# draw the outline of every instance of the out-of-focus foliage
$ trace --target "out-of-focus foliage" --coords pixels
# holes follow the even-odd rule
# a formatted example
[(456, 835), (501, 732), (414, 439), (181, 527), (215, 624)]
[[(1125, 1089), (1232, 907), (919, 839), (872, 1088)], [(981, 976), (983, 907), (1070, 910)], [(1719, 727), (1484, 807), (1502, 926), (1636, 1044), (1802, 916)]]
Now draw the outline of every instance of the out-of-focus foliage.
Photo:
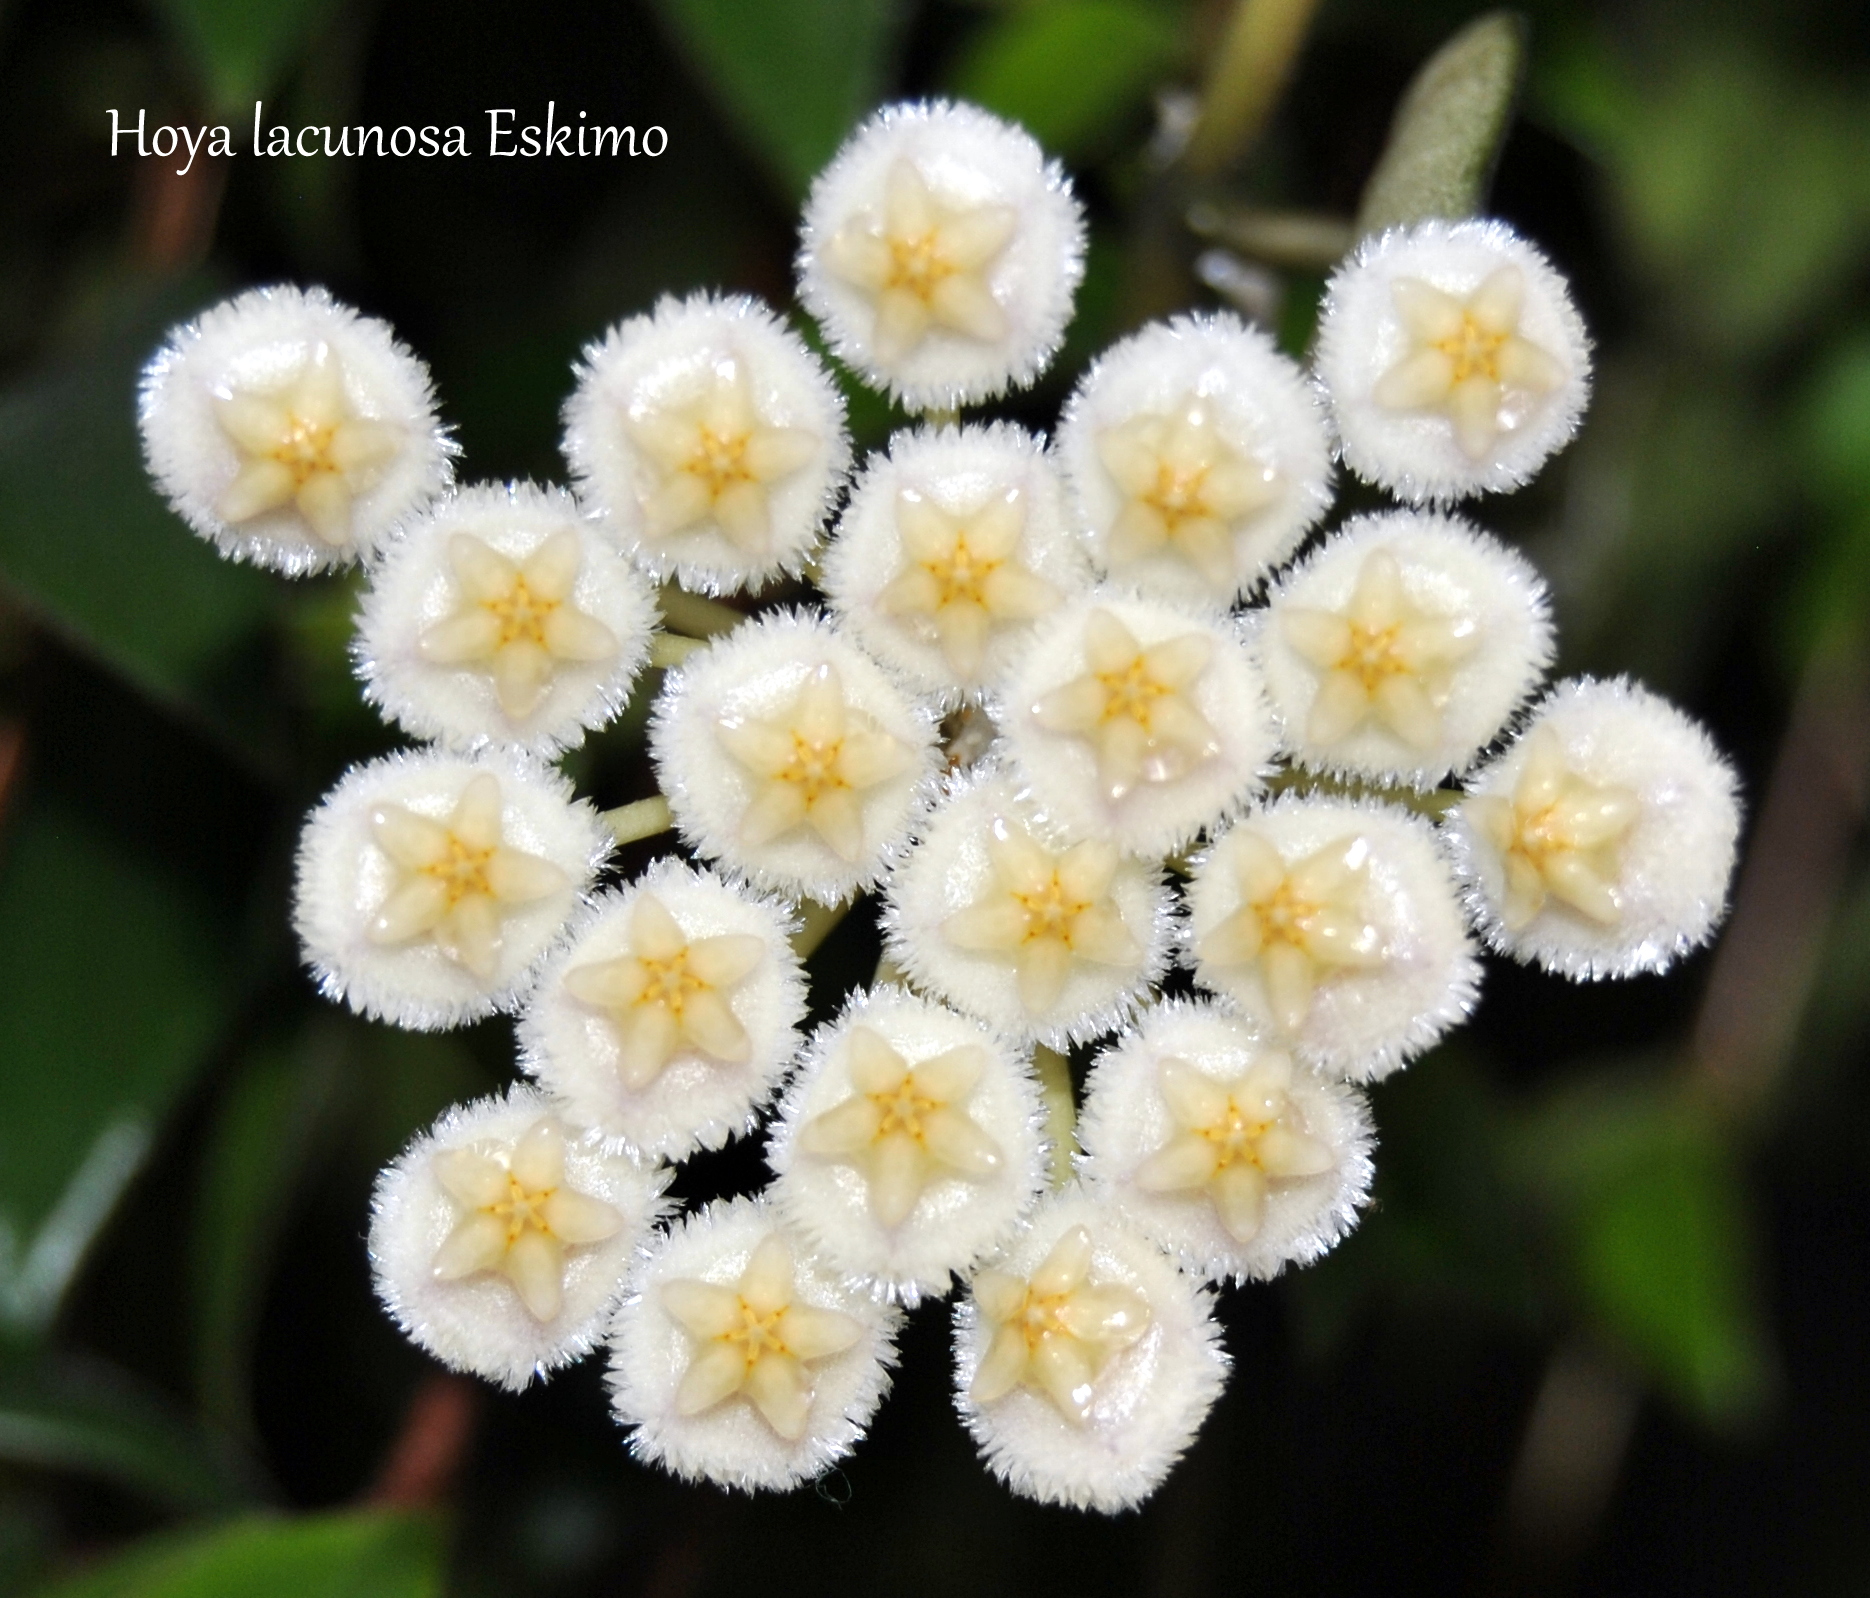
[[(17, 0), (0, 13), (0, 1533), (0, 1594), (432, 1593), (821, 1592), (827, 1579), (981, 1592), (1239, 1590), (1241, 1546), (1279, 1591), (1362, 1592), (1406, 1569), (1437, 1590), (1750, 1593), (1855, 1591), (1866, 1566), (1863, 1341), (1870, 1327), (1869, 887), (1859, 818), (1799, 811), (1864, 791), (1862, 727), (1819, 719), (1836, 791), (1772, 792), (1790, 711), (1814, 682), (1862, 682), (1870, 586), (1870, 25), (1846, 5), (1535, 0), (1524, 27), (1483, 23), (1478, 58), (1417, 125), (1446, 195), (1371, 180), (1409, 80), (1480, 8), (1340, 0), (1321, 8), (1286, 99), (1243, 165), (1195, 185), (1171, 158), (1232, 9), (1227, 0), (639, 0), (623, 3)], [(307, 803), (390, 737), (358, 698), (347, 657), (355, 578), (289, 585), (219, 561), (148, 490), (134, 442), (134, 376), (165, 328), (236, 285), (314, 279), (394, 323), (431, 364), (470, 477), (557, 474), (557, 412), (579, 347), (662, 294), (714, 286), (788, 299), (795, 201), (852, 122), (896, 94), (964, 94), (1029, 123), (1091, 202), (1089, 270), (1060, 363), (1018, 413), (1043, 428), (1085, 363), (1142, 314), (1240, 296), (1302, 353), (1325, 266), (1226, 248), (1217, 277), (1184, 221), (1197, 202), (1346, 235), (1362, 204), (1458, 209), (1487, 166), (1524, 37), (1526, 84), (1492, 199), (1572, 276), (1597, 340), (1598, 395), (1581, 439), (1528, 494), (1472, 507), (1552, 578), (1567, 671), (1636, 672), (1707, 719), (1740, 766), (1752, 813), (1790, 803), (1788, 838), (1843, 837), (1824, 858), (1769, 861), (1800, 893), (1742, 897), (1732, 948), (1810, 950), (1795, 980), (1748, 984), (1720, 949), (1667, 979), (1580, 989), (1500, 966), (1470, 1031), (1377, 1089), (1377, 1202), (1348, 1242), (1315, 1268), (1223, 1298), (1237, 1377), (1181, 1470), (1143, 1514), (1113, 1523), (1032, 1510), (987, 1481), (950, 1411), (943, 1309), (911, 1317), (898, 1392), (860, 1453), (813, 1494), (730, 1500), (636, 1468), (607, 1417), (596, 1361), (521, 1397), (440, 1387), (371, 1301), (362, 1245), (373, 1173), (444, 1106), (511, 1078), (510, 1028), (420, 1038), (366, 1025), (320, 1001), (297, 966), (286, 925), (293, 841)], [(650, 162), (235, 159), (191, 172), (107, 153), (107, 108), (246, 132), (251, 99), (288, 124), (463, 123), (481, 148), (489, 105), (668, 129), (668, 155)], [(1568, 1456), (1603, 1495), (1565, 1561), (1519, 1509), (1557, 1350), (1584, 1350), (1633, 1406), (1635, 1432)], [(1786, 1009), (1746, 1116), (1711, 1086), (1703, 1019), (1728, 995)], [(649, 792), (642, 742), (646, 694), (572, 762), (581, 791), (608, 805)], [(818, 1013), (875, 969), (875, 929), (855, 916), (814, 960)], [(681, 1180), (704, 1193), (759, 1186), (758, 1154), (740, 1148), (698, 1162)], [(881, 448), (902, 416), (851, 389), (859, 448)], [(456, 1511), (440, 1521), (387, 1507), (415, 1497)]]

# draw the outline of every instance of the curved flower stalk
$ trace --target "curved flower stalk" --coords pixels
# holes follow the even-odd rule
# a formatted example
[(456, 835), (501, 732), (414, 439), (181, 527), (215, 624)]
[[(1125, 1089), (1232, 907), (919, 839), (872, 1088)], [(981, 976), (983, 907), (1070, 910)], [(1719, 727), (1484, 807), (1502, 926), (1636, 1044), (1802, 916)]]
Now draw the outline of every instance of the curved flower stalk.
[(1008, 1237), (1043, 1189), (1046, 1147), (1040, 1131), (1044, 1116), (1027, 1056), (980, 1022), (902, 990), (885, 986), (854, 997), (837, 1021), (813, 1036), (785, 1097), (768, 1150), (776, 1206), (822, 1260), (845, 1275), (873, 1282), (912, 1307), (924, 1294), (939, 1295)]
[(566, 491), (518, 483), (467, 488), (412, 522), (373, 571), (361, 606), (355, 654), (366, 695), (408, 732), (464, 749), (485, 742), (511, 743), (543, 756), (571, 746), (620, 712), (648, 656), (657, 610), (647, 582), (610, 546)]
[(506, 1094), (451, 1109), (381, 1174), (373, 1201), (369, 1248), (378, 1294), (405, 1334), (447, 1364), (515, 1390), (588, 1352), (603, 1337), (637, 1247), (661, 1212), (666, 1170), (652, 1173), (624, 1154), (565, 1125), (554, 1102), (531, 1087), (515, 1085)]
[[(681, 1475), (745, 1489), (796, 1486), (851, 1451), (885, 1392), (901, 1305), (966, 1286), (955, 1316), (957, 1402), (991, 1469), (1022, 1495), (1112, 1513), (1148, 1496), (1196, 1432), (1227, 1372), (1207, 1285), (1252, 1283), (1317, 1258), (1355, 1225), (1371, 1184), (1374, 1128), (1359, 1089), (1426, 1051), (1474, 1007), (1481, 972), (1472, 940), (1578, 980), (1656, 970), (1713, 935), (1739, 830), (1733, 776), (1698, 726), (1632, 683), (1564, 682), (1526, 712), (1555, 648), (1543, 581), (1523, 557), (1432, 506), (1522, 483), (1574, 430), (1589, 392), (1589, 348), (1559, 274), (1502, 224), (1429, 222), (1366, 242), (1331, 280), (1311, 382), (1261, 334), (1222, 314), (1149, 325), (1097, 360), (1068, 404), (1057, 449), (1006, 421), (909, 429), (865, 467), (819, 565), (815, 551), (848, 463), (843, 404), (827, 370), (771, 311), (744, 297), (669, 298), (586, 349), (565, 414), (565, 451), (580, 488), (478, 487), (439, 501), (451, 459), (420, 366), (382, 329), (310, 290), (246, 294), (177, 332), (144, 379), (143, 420), (151, 467), (183, 516), (227, 553), (297, 571), (371, 557), (356, 657), (372, 701), (428, 746), (356, 767), (311, 814), (300, 850), (294, 924), (324, 992), (392, 1025), (432, 1029), (515, 1010), (527, 1086), (450, 1112), (382, 1176), (371, 1245), (381, 1296), (410, 1336), (448, 1363), (514, 1387), (588, 1350), (610, 1312), (610, 1391), (636, 1453)], [(968, 106), (886, 107), (855, 133), (813, 188), (800, 240), (801, 297), (856, 375), (915, 409), (948, 409), (1033, 381), (1057, 349), (1081, 270), (1082, 217), (1067, 183), (1025, 133)], [(543, 763), (615, 717), (649, 656), (668, 670), (647, 719), (660, 795), (601, 818)], [(893, 967), (803, 1045), (806, 940), (874, 889)], [(765, 1195), (710, 1203), (648, 1237), (670, 1161), (751, 1132), (777, 1093)], [(826, 603), (746, 615), (665, 588), (662, 608), (710, 637), (652, 636), (651, 576), (709, 595), (808, 579)], [(1279, 574), (1329, 508), (1328, 416), (1347, 470), (1417, 506), (1352, 517)], [(1042, 1197), (1048, 1147), (1072, 1132), (1054, 1048), (1099, 1043), (1080, 1121), (1078, 1180)], [(644, 842), (658, 816), (705, 865), (670, 856), (588, 898), (614, 839)], [(1215, 998), (1171, 999), (1177, 963)]]

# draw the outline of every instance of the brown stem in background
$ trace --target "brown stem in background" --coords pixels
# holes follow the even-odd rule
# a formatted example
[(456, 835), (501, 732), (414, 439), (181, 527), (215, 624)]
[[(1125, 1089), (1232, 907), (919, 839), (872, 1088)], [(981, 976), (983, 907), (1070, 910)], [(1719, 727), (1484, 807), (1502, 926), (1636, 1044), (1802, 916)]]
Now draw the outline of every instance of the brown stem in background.
[(366, 1502), (387, 1507), (411, 1509), (437, 1505), (449, 1496), (464, 1464), (478, 1417), (481, 1400), (477, 1386), (463, 1378), (439, 1372), (427, 1376), (412, 1396), (401, 1429), (393, 1441), (376, 1478), (364, 1495)]
[(4, 823), (15, 786), (23, 768), (25, 744), (24, 724), (16, 720), (0, 721), (0, 824)]
[(138, 265), (154, 273), (172, 273), (191, 267), (206, 258), (212, 243), (227, 179), (227, 160), (199, 154), (187, 171), (180, 174), (170, 160), (151, 156), (138, 159), (134, 175), (131, 208), (132, 253)]

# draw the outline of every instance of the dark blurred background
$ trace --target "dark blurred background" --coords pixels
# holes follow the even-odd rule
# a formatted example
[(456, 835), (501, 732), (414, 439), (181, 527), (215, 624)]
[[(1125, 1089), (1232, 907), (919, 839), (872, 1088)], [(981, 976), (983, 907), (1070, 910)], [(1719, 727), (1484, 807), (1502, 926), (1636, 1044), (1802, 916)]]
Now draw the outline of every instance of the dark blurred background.
[[(134, 377), (168, 325), (242, 285), (314, 280), (394, 325), (431, 363), (470, 478), (558, 474), (557, 414), (579, 346), (663, 292), (718, 285), (788, 301), (795, 209), (809, 178), (864, 109), (896, 95), (959, 94), (1021, 119), (1072, 169), (1093, 215), (1089, 273), (1065, 356), (1009, 413), (1044, 428), (1090, 354), (1150, 313), (1231, 297), (1303, 353), (1330, 240), (1353, 215), (1404, 85), (1474, 6), (1324, 0), (1284, 101), (1252, 149), (1192, 186), (1159, 159), (1229, 24), (1232, 0), (635, 0), (0, 0), (0, 1593), (478, 1595), (822, 1593), (829, 1583), (920, 1592), (1845, 1594), (1870, 1589), (1870, 1077), (1870, 882), (1861, 823), (1870, 758), (1870, 9), (1844, 0), (1542, 0), (1528, 6), (1528, 73), (1491, 202), (1568, 271), (1598, 343), (1599, 389), (1583, 435), (1531, 490), (1477, 512), (1537, 559), (1555, 587), (1565, 672), (1634, 673), (1706, 720), (1743, 772), (1750, 832), (1734, 915), (1721, 942), (1667, 977), (1585, 989), (1495, 963), (1475, 1025), (1377, 1090), (1377, 1200), (1354, 1237), (1317, 1267), (1221, 1299), (1235, 1378), (1185, 1461), (1144, 1510), (1112, 1521), (1025, 1505), (988, 1479), (949, 1408), (946, 1307), (913, 1315), (895, 1393), (856, 1456), (811, 1490), (751, 1501), (637, 1468), (608, 1416), (597, 1360), (518, 1398), (449, 1378), (401, 1340), (371, 1300), (363, 1244), (373, 1172), (444, 1105), (509, 1079), (509, 1025), (425, 1038), (366, 1025), (316, 998), (286, 927), (291, 851), (304, 809), (348, 763), (389, 744), (347, 670), (352, 580), (283, 581), (219, 563), (149, 491), (134, 445)], [(489, 106), (668, 130), (660, 159), (197, 159), (109, 156), (109, 108), (159, 124), (228, 122), (245, 153), (257, 97), (271, 125), (460, 123), (484, 152)], [(608, 806), (648, 794), (639, 704), (569, 763), (583, 792)], [(877, 940), (862, 913), (842, 924), (812, 963), (818, 1012), (871, 972)], [(759, 1185), (755, 1150), (693, 1161), (677, 1191), (698, 1198)], [(860, 448), (888, 437), (888, 408), (854, 395)], [(1304, 212), (1313, 232), (1267, 245), (1266, 213)]]

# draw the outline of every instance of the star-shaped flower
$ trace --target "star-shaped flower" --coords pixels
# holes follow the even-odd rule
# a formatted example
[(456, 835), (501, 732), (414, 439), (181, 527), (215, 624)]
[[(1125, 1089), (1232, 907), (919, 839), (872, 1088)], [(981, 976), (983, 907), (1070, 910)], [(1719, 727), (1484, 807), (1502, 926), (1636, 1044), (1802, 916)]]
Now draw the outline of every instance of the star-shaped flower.
[(390, 802), (377, 805), (370, 816), (374, 839), (396, 868), (396, 882), (369, 924), (368, 935), (377, 944), (398, 944), (428, 935), (446, 955), (485, 983), (494, 977), (501, 943), (501, 921), (508, 908), (535, 902), (567, 887), (567, 875), (549, 860), (507, 847), (502, 841), (502, 796), (498, 778), (483, 770), (468, 781), (447, 821), (439, 821)]
[(1321, 1175), (1335, 1167), (1337, 1159), (1329, 1146), (1308, 1134), (1289, 1094), (1293, 1069), (1288, 1055), (1270, 1051), (1238, 1078), (1221, 1082), (1174, 1058), (1161, 1061), (1158, 1085), (1177, 1130), (1169, 1141), (1136, 1169), (1135, 1181), (1145, 1192), (1166, 1193), (1205, 1189), (1228, 1233), (1239, 1243), (1249, 1243), (1260, 1230), (1269, 1185)]
[(977, 676), (992, 628), (1042, 616), (1058, 600), (1057, 590), (1033, 573), (1016, 553), (1026, 518), (1025, 492), (1017, 487), (991, 497), (969, 513), (947, 513), (922, 491), (906, 488), (898, 494), (896, 520), (904, 557), (901, 569), (877, 598), (885, 614), (913, 617), (936, 638), (950, 666), (964, 678)]
[(1308, 741), (1327, 746), (1349, 735), (1373, 715), (1391, 732), (1415, 749), (1430, 748), (1442, 734), (1442, 714), (1454, 668), (1479, 646), (1478, 628), (1468, 616), (1438, 616), (1415, 605), (1405, 592), (1400, 561), (1390, 550), (1373, 550), (1362, 564), (1350, 602), (1342, 613), (1290, 605), (1280, 610), (1280, 625), (1290, 646), (1322, 675), (1305, 727)]
[(265, 393), (239, 389), (214, 396), (215, 419), (241, 455), (240, 469), (216, 501), (215, 510), (226, 522), (238, 524), (291, 504), (321, 541), (334, 547), (350, 543), (352, 501), (375, 485), (403, 442), (392, 426), (357, 415), (346, 394), (341, 363), (328, 344), (320, 341), (286, 386)]
[(1569, 769), (1559, 737), (1548, 727), (1538, 727), (1526, 737), (1526, 759), (1512, 797), (1476, 796), (1464, 801), (1463, 808), (1479, 832), (1499, 852), (1506, 878), (1502, 918), (1508, 930), (1517, 931), (1537, 917), (1551, 895), (1603, 926), (1616, 925), (1621, 914), (1617, 892), (1620, 846), (1640, 816), (1639, 796), (1625, 787), (1593, 784)]
[(675, 1407), (682, 1416), (696, 1415), (742, 1392), (781, 1438), (794, 1442), (804, 1435), (814, 1387), (806, 1365), (852, 1348), (863, 1335), (863, 1326), (851, 1316), (801, 1303), (795, 1296), (791, 1247), (781, 1235), (771, 1232), (757, 1247), (733, 1287), (687, 1279), (665, 1282), (660, 1291), (661, 1304), (698, 1345), (676, 1390)]
[(1318, 982), (1338, 969), (1371, 969), (1384, 962), (1380, 929), (1367, 921), (1362, 908), (1367, 882), (1369, 847), (1361, 836), (1336, 842), (1290, 865), (1273, 845), (1250, 829), (1240, 829), (1226, 843), (1239, 887), (1240, 907), (1201, 938), (1195, 952), (1203, 965), (1230, 966), (1256, 961), (1275, 1020), (1286, 1033), (1297, 1033), (1309, 1015)]
[(514, 1143), (491, 1151), (481, 1148), (446, 1149), (433, 1156), (432, 1167), (436, 1180), (464, 1212), (434, 1256), (432, 1270), (438, 1280), (453, 1281), (492, 1269), (509, 1279), (529, 1313), (542, 1323), (557, 1316), (563, 1297), (566, 1248), (605, 1241), (621, 1230), (625, 1218), (610, 1204), (564, 1185), (565, 1141), (557, 1122), (542, 1119)]
[(641, 891), (631, 909), (630, 955), (569, 969), (564, 986), (577, 999), (609, 1013), (621, 1045), (620, 1072), (628, 1089), (639, 1092), (653, 1082), (678, 1049), (689, 1048), (727, 1064), (741, 1064), (751, 1057), (751, 1041), (728, 1002), (727, 992), (749, 976), (766, 956), (766, 946), (758, 936), (736, 934), (690, 939), (663, 903), (648, 891)]
[(765, 553), (771, 540), (768, 488), (804, 468), (821, 446), (821, 439), (808, 429), (770, 425), (760, 413), (741, 362), (724, 358), (713, 367), (707, 389), (683, 405), (645, 408), (627, 417), (624, 425), (631, 439), (651, 465), (660, 481), (644, 505), (650, 537), (661, 538), (683, 533), (711, 519), (739, 549), (754, 555)]
[(871, 1211), (879, 1226), (894, 1228), (907, 1218), (928, 1184), (944, 1173), (976, 1181), (991, 1175), (1003, 1162), (1001, 1147), (962, 1108), (988, 1064), (983, 1048), (964, 1045), (910, 1067), (877, 1031), (861, 1024), (850, 1029), (844, 1048), (855, 1095), (801, 1126), (797, 1144), (805, 1154), (852, 1163), (865, 1174)]
[(874, 299), (876, 310), (872, 341), (878, 361), (893, 366), (918, 347), (933, 327), (988, 342), (1005, 336), (1007, 317), (988, 286), (988, 272), (1014, 235), (1019, 216), (1005, 204), (955, 205), (935, 196), (913, 161), (899, 157), (888, 170), (882, 217), (864, 211), (830, 237), (823, 256), (830, 271)]
[(914, 757), (905, 743), (875, 727), (870, 718), (847, 703), (836, 666), (826, 663), (815, 668), (789, 706), (771, 717), (726, 718), (716, 724), (716, 735), (732, 757), (758, 779), (758, 787), (741, 821), (741, 839), (754, 846), (809, 824), (823, 842), (844, 861), (855, 862), (864, 851), (863, 793), (905, 770)]
[(1438, 411), (1450, 418), (1459, 447), (1473, 461), (1488, 457), (1501, 433), (1515, 424), (1502, 415), (1504, 402), (1510, 391), (1541, 398), (1565, 382), (1565, 370), (1550, 352), (1518, 334), (1526, 280), (1518, 267), (1507, 264), (1491, 272), (1465, 300), (1416, 277), (1398, 277), (1392, 284), (1392, 301), (1409, 339), (1409, 351), (1376, 381), (1373, 397), (1380, 406), (1397, 411)]
[(456, 533), (449, 539), (448, 554), (459, 598), (453, 613), (420, 633), (417, 647), (424, 659), (436, 665), (477, 667), (491, 673), (502, 710), (515, 721), (531, 714), (550, 685), (558, 661), (598, 662), (616, 655), (620, 643), (611, 630), (573, 604), (570, 595), (584, 560), (577, 532), (567, 529), (552, 535), (522, 561), (515, 561), (469, 533)]
[(982, 1271), (974, 1281), (975, 1303), (994, 1332), (973, 1380), (971, 1396), (977, 1404), (990, 1405), (1022, 1385), (1045, 1394), (1068, 1420), (1080, 1425), (1089, 1421), (1097, 1378), (1112, 1357), (1141, 1338), (1151, 1319), (1148, 1301), (1129, 1288), (1092, 1281), (1093, 1240), (1086, 1226), (1068, 1229), (1027, 1281), (998, 1270)]
[(1113, 568), (1129, 565), (1165, 550), (1187, 562), (1217, 591), (1229, 595), (1239, 581), (1233, 536), (1240, 525), (1278, 500), (1282, 487), (1274, 470), (1230, 447), (1219, 435), (1212, 407), (1199, 396), (1190, 393), (1169, 414), (1141, 413), (1096, 435), (1098, 459), (1126, 499), (1110, 529), (1108, 551)]
[(1195, 632), (1144, 647), (1114, 614), (1101, 608), (1090, 611), (1083, 636), (1087, 672), (1042, 697), (1032, 708), (1034, 718), (1046, 731), (1083, 737), (1095, 750), (1098, 772), (1109, 802), (1116, 803), (1140, 782), (1171, 782), (1220, 750), (1213, 730), (1186, 692), (1206, 669), (1213, 648), (1210, 639)]
[(1137, 967), (1144, 954), (1127, 929), (1109, 892), (1121, 858), (1115, 846), (1104, 840), (1085, 840), (1057, 855), (1045, 849), (1020, 826), (997, 820), (987, 843), (995, 884), (968, 908), (949, 916), (941, 926), (945, 938), (962, 949), (1010, 955), (1017, 967), (1020, 1000), (1029, 1015), (1039, 1015), (1056, 1004), (1076, 960), (1110, 966)]

